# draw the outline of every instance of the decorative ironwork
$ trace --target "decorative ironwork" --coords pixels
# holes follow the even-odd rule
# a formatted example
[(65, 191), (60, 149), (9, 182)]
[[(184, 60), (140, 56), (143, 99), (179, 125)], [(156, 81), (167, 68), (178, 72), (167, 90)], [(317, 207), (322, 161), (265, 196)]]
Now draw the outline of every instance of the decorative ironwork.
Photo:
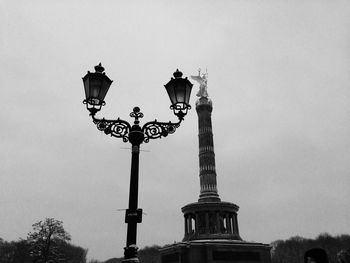
[(105, 134), (113, 136), (113, 137), (122, 138), (124, 142), (129, 142), (129, 134), (131, 131), (138, 130), (144, 134), (143, 142), (148, 143), (151, 139), (155, 139), (165, 137), (169, 134), (174, 133), (179, 126), (183, 119), (179, 117), (179, 121), (175, 123), (170, 122), (159, 122), (156, 120), (144, 124), (142, 128), (139, 125), (139, 119), (143, 117), (143, 113), (141, 112), (139, 107), (135, 107), (130, 114), (130, 118), (131, 117), (135, 118), (134, 122), (134, 126), (132, 126), (126, 121), (122, 120), (119, 118), (116, 120), (106, 120), (105, 118), (99, 119), (92, 115), (93, 121), (96, 125), (98, 130), (103, 131)]
[(174, 133), (179, 126), (180, 126), (181, 120), (179, 122), (175, 123), (167, 122), (169, 123), (163, 122), (158, 122), (156, 119), (155, 121), (149, 122), (145, 124), (142, 128), (142, 132), (143, 132), (145, 136), (144, 143), (148, 143), (150, 139), (155, 139), (163, 137), (165, 137), (169, 134), (170, 134)]
[(133, 110), (134, 111), (130, 113), (130, 117), (135, 118), (134, 124), (138, 125), (139, 123), (139, 118), (143, 118), (143, 116), (144, 116), (142, 112), (140, 112), (140, 108), (138, 107), (134, 107)]
[(186, 115), (189, 109), (190, 111), (191, 107), (189, 104), (183, 103), (178, 103), (170, 106), (170, 109), (173, 110), (174, 114), (175, 115), (182, 121)]
[(109, 134), (114, 137), (121, 138), (122, 138), (124, 142), (128, 142), (128, 135), (131, 129), (131, 127), (129, 123), (125, 121), (118, 118), (117, 120), (107, 120), (103, 118), (104, 119), (98, 119), (93, 116), (92, 115), (93, 121), (97, 127), (99, 131), (104, 131), (104, 133), (108, 135)]

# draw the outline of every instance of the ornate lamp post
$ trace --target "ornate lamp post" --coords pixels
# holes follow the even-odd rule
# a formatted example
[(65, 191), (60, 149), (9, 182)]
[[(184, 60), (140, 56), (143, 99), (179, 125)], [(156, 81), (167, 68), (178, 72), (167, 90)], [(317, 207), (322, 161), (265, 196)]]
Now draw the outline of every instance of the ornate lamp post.
[(104, 72), (104, 68), (99, 64), (95, 69), (94, 73), (88, 72), (83, 78), (86, 97), (83, 102), (89, 111), (93, 121), (99, 130), (113, 137), (121, 138), (125, 142), (130, 142), (132, 146), (131, 171), (130, 182), (129, 201), (129, 205), (125, 215), (125, 223), (127, 223), (127, 237), (126, 246), (124, 249), (124, 261), (133, 262), (138, 262), (136, 242), (137, 232), (137, 223), (142, 223), (142, 209), (138, 208), (138, 191), (139, 169), (139, 158), (140, 146), (143, 142), (147, 143), (152, 139), (161, 138), (173, 133), (180, 125), (191, 106), (189, 104), (190, 93), (193, 85), (187, 78), (182, 78), (182, 73), (178, 70), (172, 75), (174, 76), (165, 86), (171, 101), (170, 108), (178, 118), (178, 122), (159, 122), (156, 120), (145, 123), (141, 128), (139, 119), (143, 117), (143, 113), (141, 112), (139, 107), (134, 107), (129, 116), (135, 119), (133, 125), (126, 121), (119, 119), (114, 120), (100, 119), (95, 117), (96, 113), (105, 105), (104, 99), (112, 82)]

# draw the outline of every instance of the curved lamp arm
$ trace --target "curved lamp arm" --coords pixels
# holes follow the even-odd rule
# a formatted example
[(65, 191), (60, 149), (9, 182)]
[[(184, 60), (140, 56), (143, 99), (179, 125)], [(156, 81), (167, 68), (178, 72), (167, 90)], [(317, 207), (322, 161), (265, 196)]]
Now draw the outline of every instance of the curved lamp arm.
[(106, 120), (105, 118), (99, 119), (92, 115), (93, 123), (97, 125), (98, 130), (103, 131), (104, 133), (108, 135), (109, 134), (114, 137), (121, 138), (122, 138), (124, 142), (128, 142), (129, 140), (129, 136), (128, 138), (129, 133), (131, 130), (131, 125), (126, 121), (122, 120), (119, 118), (116, 120)]
[(165, 137), (169, 134), (170, 134), (174, 133), (179, 126), (182, 121), (182, 119), (179, 120), (179, 121), (175, 123), (170, 122), (159, 122), (156, 120), (147, 123), (143, 125), (142, 130), (145, 136), (144, 141), (146, 143), (148, 143), (150, 139), (155, 139), (163, 137)]
[[(100, 119), (95, 117), (95, 115), (91, 115), (93, 120), (93, 123), (97, 125), (98, 130), (103, 131), (104, 133), (113, 137), (122, 138), (124, 142), (129, 142), (129, 135), (131, 131), (135, 130), (135, 126), (139, 127), (139, 118), (143, 118), (143, 113), (140, 112), (138, 107), (135, 107), (134, 110), (130, 115), (131, 117), (135, 118), (133, 127), (126, 121), (122, 120), (119, 118), (116, 120), (108, 120), (104, 118)], [(143, 142), (148, 143), (151, 139), (155, 139), (165, 137), (169, 134), (173, 134), (180, 125), (183, 119), (184, 118), (179, 118), (179, 121), (175, 123), (170, 122), (160, 122), (156, 120), (145, 123), (142, 128), (138, 128), (143, 135)]]

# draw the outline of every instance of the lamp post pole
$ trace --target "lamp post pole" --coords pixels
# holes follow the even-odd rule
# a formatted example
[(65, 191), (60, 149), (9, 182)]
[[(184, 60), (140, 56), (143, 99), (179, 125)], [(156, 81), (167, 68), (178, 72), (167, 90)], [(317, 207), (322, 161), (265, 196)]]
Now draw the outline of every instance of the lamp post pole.
[[(131, 172), (130, 179), (129, 202), (128, 213), (130, 218), (130, 213), (136, 214), (137, 217), (138, 213), (137, 215), (138, 199), (138, 191), (139, 169), (139, 154), (140, 148), (139, 150), (140, 145), (133, 145), (132, 148)], [(133, 220), (129, 222), (127, 220), (126, 223), (128, 224), (127, 229), (127, 241), (126, 246), (127, 248), (131, 246), (132, 244), (136, 244), (137, 228), (137, 221)]]
[(192, 83), (186, 78), (182, 78), (182, 73), (178, 70), (173, 74), (174, 76), (165, 86), (171, 102), (170, 108), (178, 118), (178, 122), (160, 122), (156, 120), (148, 122), (141, 127), (139, 119), (143, 117), (143, 113), (141, 112), (139, 107), (135, 107), (129, 116), (135, 119), (133, 125), (119, 118), (115, 120), (100, 119), (95, 117), (96, 113), (105, 105), (104, 99), (112, 82), (104, 73), (104, 68), (99, 64), (95, 69), (94, 73), (88, 72), (83, 78), (85, 92), (86, 98), (83, 102), (89, 111), (93, 121), (99, 130), (110, 136), (120, 138), (125, 142), (131, 143), (132, 147), (130, 183), (129, 198), (129, 205), (125, 215), (125, 223), (127, 223), (127, 237), (126, 246), (124, 249), (124, 262), (138, 262), (136, 240), (137, 242), (137, 224), (142, 222), (142, 209), (138, 208), (138, 193), (139, 171), (139, 158), (140, 146), (143, 142), (147, 143), (152, 139), (157, 139), (166, 136), (175, 132), (180, 125), (191, 106), (189, 104), (189, 100), (192, 87)]
[[(137, 254), (136, 240), (137, 238), (137, 223), (142, 223), (142, 209), (138, 209), (138, 193), (139, 171), (139, 161), (140, 145), (144, 139), (144, 136), (139, 125), (139, 121), (136, 119), (131, 129), (129, 136), (130, 143), (132, 144), (131, 170), (130, 177), (129, 200), (129, 205), (127, 211), (126, 209), (125, 223), (127, 223), (127, 237), (126, 246), (124, 250), (125, 260), (134, 259)], [(132, 113), (136, 114), (139, 112), (139, 108), (135, 107)]]

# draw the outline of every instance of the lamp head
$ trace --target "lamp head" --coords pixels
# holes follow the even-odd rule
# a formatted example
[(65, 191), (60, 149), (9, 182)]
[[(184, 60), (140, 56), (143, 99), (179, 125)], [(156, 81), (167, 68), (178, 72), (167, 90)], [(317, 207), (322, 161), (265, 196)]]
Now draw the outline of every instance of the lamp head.
[(104, 69), (101, 64), (95, 66), (95, 72), (93, 73), (89, 72), (83, 77), (83, 81), (85, 92), (86, 99), (82, 102), (87, 105), (87, 109), (90, 111), (91, 115), (95, 115), (101, 108), (101, 107), (105, 105), (104, 99), (112, 82), (109, 78), (104, 72)]
[(182, 121), (187, 112), (191, 107), (189, 103), (190, 96), (193, 84), (187, 78), (182, 78), (182, 72), (181, 72), (177, 69), (173, 74), (174, 78), (170, 78), (172, 79), (165, 85), (164, 85), (171, 101), (171, 105), (170, 107), (174, 112), (175, 115)]

